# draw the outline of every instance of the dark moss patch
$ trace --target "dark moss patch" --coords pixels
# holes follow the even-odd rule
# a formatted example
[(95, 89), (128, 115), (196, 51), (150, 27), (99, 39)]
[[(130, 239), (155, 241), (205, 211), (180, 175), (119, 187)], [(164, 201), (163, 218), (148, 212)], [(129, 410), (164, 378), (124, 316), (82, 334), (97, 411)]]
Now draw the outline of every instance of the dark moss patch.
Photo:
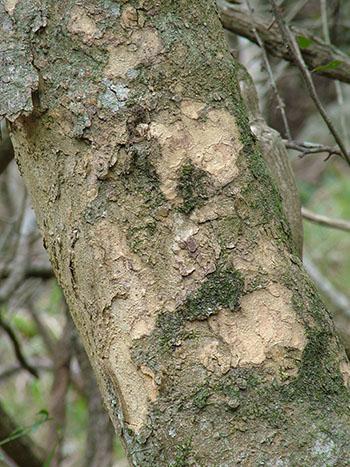
[(179, 209), (182, 213), (188, 214), (196, 208), (200, 207), (209, 199), (210, 185), (210, 179), (208, 174), (204, 171), (194, 166), (191, 161), (182, 166), (177, 188), (179, 193), (183, 199), (183, 203)]
[(234, 247), (239, 238), (241, 231), (242, 222), (238, 215), (234, 216), (229, 216), (222, 219), (214, 220), (213, 223), (214, 227), (218, 234), (221, 246), (225, 249), (229, 249)]
[(134, 346), (133, 354), (135, 361), (140, 362), (146, 359), (150, 367), (156, 370), (158, 366), (158, 359), (163, 357), (164, 352), (175, 350), (182, 340), (196, 338), (195, 336), (190, 336), (183, 330), (187, 321), (204, 320), (225, 308), (233, 311), (239, 306), (240, 298), (243, 291), (244, 282), (239, 272), (233, 269), (228, 269), (218, 268), (218, 270), (209, 275), (206, 281), (202, 283), (198, 290), (188, 297), (186, 301), (178, 307), (175, 312), (163, 312), (158, 315), (155, 332), (149, 337), (140, 339)]
[(190, 463), (190, 459), (192, 448), (191, 449), (192, 444), (192, 440), (187, 440), (189, 441), (183, 443), (176, 446), (176, 456), (174, 461), (170, 463), (170, 467), (188, 467), (193, 464)]
[(165, 202), (165, 199), (160, 189), (160, 182), (155, 168), (152, 161), (157, 155), (154, 146), (151, 146), (149, 142), (140, 142), (138, 143), (126, 148), (126, 157), (124, 157), (123, 164), (120, 175), (120, 182), (126, 192), (134, 195), (138, 193), (142, 194), (144, 199), (145, 207), (156, 208)]
[(232, 269), (224, 270), (219, 269), (207, 277), (209, 278), (201, 285), (197, 291), (188, 297), (184, 304), (179, 307), (175, 313), (161, 314), (159, 320), (159, 341), (162, 346), (166, 348), (170, 348), (174, 346), (182, 334), (182, 329), (186, 321), (204, 320), (217, 313), (220, 309), (227, 308), (233, 311), (238, 305), (243, 289), (244, 283), (240, 273)]
[[(254, 220), (257, 225), (261, 225), (273, 223), (279, 228), (279, 239), (283, 241), (289, 248), (293, 248), (293, 243), (291, 240), (291, 231), (284, 212), (281, 196), (271, 175), (267, 166), (255, 137), (252, 133), (250, 129), (248, 114), (245, 103), (240, 95), (233, 95), (233, 113), (236, 119), (237, 124), (240, 129), (240, 138), (243, 145), (243, 157), (238, 162), (243, 165), (241, 169), (243, 176), (242, 185), (244, 188), (242, 192), (242, 198), (247, 208), (247, 217)], [(231, 77), (232, 86), (236, 86), (236, 76)], [(250, 216), (250, 211), (254, 211), (254, 217)]]
[(193, 295), (188, 298), (182, 307), (182, 313), (185, 319), (192, 321), (195, 320), (203, 320), (218, 312), (222, 308), (226, 308), (233, 310), (239, 305), (239, 301), (243, 290), (243, 279), (239, 272), (231, 269), (224, 270), (219, 269), (213, 273), (208, 278)]
[(183, 316), (181, 312), (176, 312), (174, 313), (161, 313), (157, 320), (157, 335), (155, 345), (157, 349), (158, 344), (162, 350), (167, 350), (175, 348), (185, 322)]
[(345, 392), (345, 388), (343, 384), (343, 379), (340, 373), (338, 360), (331, 350), (333, 337), (330, 333), (321, 329), (312, 331), (308, 329), (308, 343), (304, 351), (302, 362), (297, 379), (290, 389), (293, 390), (294, 395), (300, 394), (318, 402), (322, 399), (330, 399)]
[(210, 396), (210, 392), (209, 387), (205, 386), (201, 388), (195, 393), (195, 394), (193, 398), (193, 403), (195, 407), (199, 409), (203, 409), (207, 404), (207, 402)]

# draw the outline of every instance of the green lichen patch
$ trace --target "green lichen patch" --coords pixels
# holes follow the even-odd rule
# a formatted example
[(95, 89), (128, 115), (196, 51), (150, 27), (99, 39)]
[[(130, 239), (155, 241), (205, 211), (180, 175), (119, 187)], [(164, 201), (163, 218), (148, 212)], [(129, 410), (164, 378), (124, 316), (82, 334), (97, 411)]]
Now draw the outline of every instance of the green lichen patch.
[(167, 202), (160, 188), (160, 183), (154, 163), (158, 156), (158, 147), (147, 141), (139, 141), (132, 144), (122, 146), (119, 151), (116, 163), (111, 170), (112, 172), (109, 180), (104, 182), (108, 187), (107, 198), (109, 202), (107, 208), (107, 216), (112, 220), (123, 226), (128, 246), (132, 252), (137, 254), (151, 265), (159, 263), (160, 256), (163, 250), (160, 246), (168, 234), (166, 227), (159, 212), (167, 212)]
[[(213, 221), (213, 225), (217, 232), (219, 238), (220, 244), (225, 250), (229, 250), (235, 247), (241, 234), (241, 230), (242, 222), (238, 215), (234, 215), (230, 216), (227, 216), (221, 219), (215, 220)], [(234, 204), (235, 200), (230, 200), (230, 203)]]
[(238, 306), (244, 283), (242, 277), (239, 272), (233, 269), (224, 269), (218, 268), (199, 288), (195, 293), (188, 298), (182, 307), (182, 313), (185, 319), (192, 321), (195, 320), (203, 320), (218, 312), (222, 308), (233, 310)]
[(126, 148), (125, 156), (122, 169), (119, 177), (119, 181), (122, 185), (126, 193), (135, 194), (140, 193), (143, 197), (143, 201), (146, 207), (155, 208), (163, 204), (165, 200), (160, 188), (160, 182), (155, 168), (152, 162), (157, 156), (157, 148), (153, 146), (148, 142), (143, 141), (133, 144)]
[(184, 303), (177, 309), (175, 313), (168, 313), (160, 315), (158, 323), (159, 334), (158, 339), (163, 349), (169, 349), (174, 348), (179, 340), (183, 338), (182, 331), (186, 321), (204, 320), (217, 313), (222, 309), (226, 308), (233, 311), (239, 304), (244, 285), (243, 280), (239, 272), (233, 269), (219, 269), (209, 275), (206, 281), (201, 284), (197, 291), (190, 295)]
[(198, 390), (193, 397), (193, 403), (195, 407), (199, 409), (203, 409), (206, 406), (211, 393), (209, 388), (206, 386), (204, 386)]
[(191, 161), (182, 166), (178, 182), (177, 189), (183, 200), (182, 204), (178, 211), (188, 214), (196, 208), (203, 206), (206, 201), (208, 200), (210, 191), (210, 179), (208, 174), (204, 171), (194, 166)]
[(284, 277), (285, 284), (293, 290), (292, 304), (300, 318), (304, 323), (307, 340), (297, 378), (294, 382), (288, 386), (288, 397), (292, 398), (305, 397), (315, 404), (320, 406), (325, 403), (333, 405), (336, 400), (343, 401), (349, 400), (349, 392), (345, 386), (339, 367), (339, 357), (340, 349), (334, 334), (333, 324), (327, 310), (321, 300), (316, 289), (305, 277), (297, 265), (292, 264), (289, 272)]
[(190, 461), (190, 459), (192, 448), (191, 449), (192, 441), (190, 440), (187, 441), (181, 444), (176, 445), (176, 453), (175, 460), (171, 462), (170, 461), (170, 466), (173, 467), (190, 467), (188, 466), (193, 465)]
[(190, 335), (184, 329), (187, 322), (198, 320), (205, 320), (222, 309), (227, 309), (234, 310), (239, 306), (240, 298), (244, 287), (243, 279), (238, 271), (231, 269), (226, 269), (219, 267), (216, 271), (209, 275), (207, 278), (194, 293), (190, 294), (183, 304), (178, 307), (175, 312), (163, 312), (158, 315), (155, 330), (151, 336), (142, 338), (134, 344), (133, 355), (135, 361), (140, 363), (146, 361), (148, 366), (156, 371), (161, 364), (159, 359), (163, 358), (164, 353), (172, 352), (180, 345), (182, 341), (190, 339), (196, 339), (196, 335)]

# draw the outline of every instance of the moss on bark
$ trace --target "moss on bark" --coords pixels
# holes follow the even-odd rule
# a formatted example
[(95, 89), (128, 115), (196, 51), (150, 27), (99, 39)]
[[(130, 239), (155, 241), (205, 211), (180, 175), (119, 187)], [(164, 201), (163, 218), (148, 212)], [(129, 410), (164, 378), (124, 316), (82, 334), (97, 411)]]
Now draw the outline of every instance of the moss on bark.
[[(213, 1), (132, 1), (117, 8), (108, 2), (47, 2), (49, 23), (39, 34), (29, 34), (36, 68), (42, 79), (35, 117), (16, 121), (13, 128), (17, 154), (36, 208), (48, 248), (73, 315), (95, 367), (113, 423), (120, 427), (133, 466), (193, 465), (347, 465), (349, 449), (347, 435), (349, 423), (348, 394), (339, 368), (343, 357), (326, 312), (293, 254), (293, 247), (279, 196), (249, 128), (247, 112), (239, 94), (235, 64), (225, 45)], [(227, 118), (237, 139), (234, 117), (239, 128), (242, 151), (237, 144), (221, 144), (214, 137), (207, 143), (205, 157), (192, 143), (184, 128), (181, 102), (200, 103), (203, 109), (200, 117), (186, 116), (196, 130), (208, 127), (220, 134), (220, 118)], [(257, 357), (242, 336), (229, 340), (240, 318), (248, 326), (256, 327), (256, 344), (263, 342), (261, 335), (269, 329), (271, 338)], [(289, 345), (275, 337), (271, 315), (290, 323)], [(226, 184), (221, 181), (234, 163), (238, 170)], [(301, 327), (307, 337), (305, 349), (299, 331)], [(275, 315), (270, 313), (272, 308), (286, 306)], [(220, 154), (220, 164), (210, 164)]]

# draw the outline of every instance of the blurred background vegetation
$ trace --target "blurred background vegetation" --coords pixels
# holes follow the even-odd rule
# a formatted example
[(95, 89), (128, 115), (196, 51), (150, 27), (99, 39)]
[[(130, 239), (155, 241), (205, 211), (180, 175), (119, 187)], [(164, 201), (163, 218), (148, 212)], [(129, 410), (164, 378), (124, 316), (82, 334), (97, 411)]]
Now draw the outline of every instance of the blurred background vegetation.
[[(122, 447), (104, 412), (89, 364), (70, 320), (62, 294), (53, 276), (31, 208), (29, 199), (13, 159), (6, 168), (2, 167), (0, 177), (0, 445), (0, 465), (17, 465), (13, 456), (9, 454), (8, 431), (15, 429), (23, 445), (16, 446), (16, 450), (25, 449), (26, 440), (34, 452), (34, 462), (17, 460), (18, 465), (35, 466), (35, 457), (40, 460), (39, 465), (86, 466), (127, 466)], [(260, 47), (230, 32), (227, 35), (232, 52), (247, 67), (253, 78), (259, 94), (261, 109), (267, 122), (281, 133), (283, 139), (288, 139), (277, 96), (273, 89), (267, 67), (271, 66), (280, 99), (284, 102), (290, 133), (294, 141), (314, 143), (333, 147), (335, 143), (304, 86), (299, 69), (291, 63), (268, 53), (268, 65)], [(307, 260), (307, 267), (320, 287), (335, 321), (339, 334), (350, 352), (350, 232), (304, 220), (304, 256)], [(350, 220), (350, 168), (339, 155), (328, 156), (327, 151), (304, 155), (299, 151), (289, 150), (289, 155), (295, 174), (303, 206), (314, 213), (323, 215), (330, 219)], [(324, 1), (320, 0), (287, 0), (282, 3), (282, 12), (289, 24), (320, 38), (325, 36), (325, 11), (332, 46), (348, 54), (350, 50), (350, 2), (343, 0)], [(350, 132), (350, 84), (340, 83), (314, 72), (313, 76), (319, 97), (349, 150)], [(244, 0), (239, 3), (219, 1), (221, 9), (242, 9), (251, 20), (255, 17), (263, 18), (266, 24), (273, 22), (269, 1), (250, 1), (251, 12)], [(12, 425), (5, 426), (10, 417)]]

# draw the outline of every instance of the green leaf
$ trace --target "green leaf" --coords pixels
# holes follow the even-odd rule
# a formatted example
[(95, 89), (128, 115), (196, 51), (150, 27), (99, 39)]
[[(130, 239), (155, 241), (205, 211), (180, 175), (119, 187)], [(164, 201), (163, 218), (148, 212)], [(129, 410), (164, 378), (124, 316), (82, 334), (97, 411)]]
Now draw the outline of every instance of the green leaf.
[(324, 65), (321, 65), (316, 67), (311, 71), (316, 72), (325, 71), (335, 69), (339, 67), (343, 62), (339, 60), (333, 60), (328, 63)]
[(297, 42), (298, 44), (301, 49), (305, 49), (309, 47), (314, 41), (310, 38), (303, 36), (297, 36)]
[(12, 321), (15, 327), (26, 337), (31, 338), (37, 335), (37, 329), (34, 323), (31, 321), (19, 315), (15, 315)]
[(48, 456), (43, 465), (43, 467), (50, 467), (54, 456), (57, 449), (58, 443), (56, 443), (52, 450), (50, 452)]

